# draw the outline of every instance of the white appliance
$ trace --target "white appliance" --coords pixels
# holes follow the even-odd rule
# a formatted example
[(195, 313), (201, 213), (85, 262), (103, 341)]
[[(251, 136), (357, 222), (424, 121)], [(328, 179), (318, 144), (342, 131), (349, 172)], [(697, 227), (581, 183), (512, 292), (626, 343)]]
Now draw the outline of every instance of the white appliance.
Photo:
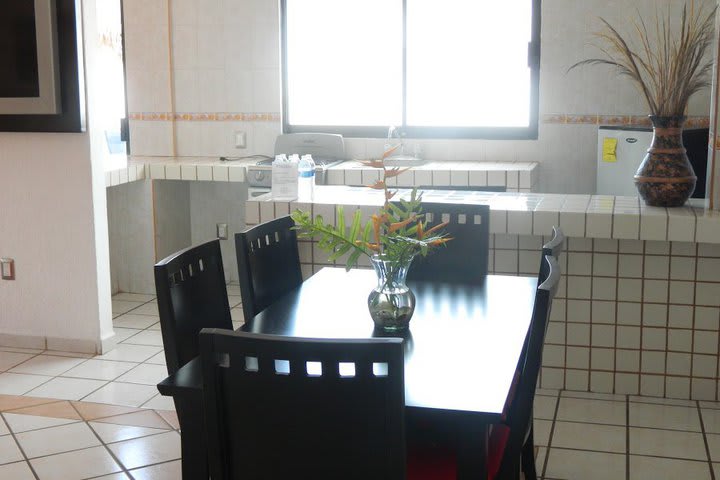
[[(315, 178), (316, 184), (321, 185), (327, 184), (327, 169), (344, 161), (345, 157), (344, 141), (342, 135), (318, 133), (306, 133), (302, 134), (281, 134), (276, 139), (273, 155), (284, 154), (288, 155), (293, 154), (311, 154), (316, 165), (316, 173)], [(253, 165), (247, 167), (248, 190), (249, 198), (256, 197), (271, 191), (273, 157), (262, 160)]]
[(603, 195), (636, 196), (637, 192), (634, 182), (634, 176), (651, 143), (653, 133), (651, 128), (611, 127), (600, 126), (598, 130), (597, 178), (596, 194)]

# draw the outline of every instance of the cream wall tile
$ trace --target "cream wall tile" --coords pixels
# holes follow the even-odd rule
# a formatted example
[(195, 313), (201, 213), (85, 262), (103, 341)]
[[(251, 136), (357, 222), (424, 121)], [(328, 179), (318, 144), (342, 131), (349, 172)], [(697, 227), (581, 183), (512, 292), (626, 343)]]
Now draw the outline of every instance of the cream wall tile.
[(533, 215), (531, 211), (507, 211), (507, 231), (512, 234), (527, 235), (533, 234), (532, 228), (533, 224)]
[(587, 214), (586, 225), (586, 236), (593, 238), (611, 238), (612, 230), (612, 215), (609, 213), (594, 213), (589, 211)]

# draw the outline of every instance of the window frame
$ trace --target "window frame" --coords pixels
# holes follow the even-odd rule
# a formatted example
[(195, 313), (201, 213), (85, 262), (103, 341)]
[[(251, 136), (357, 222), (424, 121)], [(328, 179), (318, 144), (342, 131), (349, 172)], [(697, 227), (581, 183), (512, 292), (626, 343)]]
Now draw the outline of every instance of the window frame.
[[(406, 53), (407, 31), (407, 0), (402, 0), (403, 16), (402, 22), (403, 38), (403, 63), (402, 94), (403, 118), (402, 125), (394, 126), (401, 132), (401, 136), (408, 138), (449, 139), (497, 139), (534, 140), (538, 139), (539, 109), (540, 57), (541, 4), (542, 0), (532, 0), (531, 40), (528, 46), (528, 62), (530, 70), (530, 121), (528, 127), (460, 127), (408, 126), (406, 120), (406, 92), (407, 64)], [(287, 112), (289, 108), (287, 66), (287, 0), (280, 0), (280, 43), (281, 65), (281, 120), (283, 133), (334, 133), (353, 138), (387, 138), (389, 125), (377, 126), (339, 126), (289, 125)]]

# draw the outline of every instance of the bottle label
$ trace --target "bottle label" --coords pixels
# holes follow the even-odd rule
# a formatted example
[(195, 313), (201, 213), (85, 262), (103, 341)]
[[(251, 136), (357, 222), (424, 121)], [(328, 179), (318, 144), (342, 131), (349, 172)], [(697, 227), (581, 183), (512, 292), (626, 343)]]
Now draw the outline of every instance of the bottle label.
[(315, 170), (310, 170), (306, 171), (300, 171), (299, 173), (299, 177), (304, 178), (309, 178), (314, 177), (315, 172), (313, 171)]

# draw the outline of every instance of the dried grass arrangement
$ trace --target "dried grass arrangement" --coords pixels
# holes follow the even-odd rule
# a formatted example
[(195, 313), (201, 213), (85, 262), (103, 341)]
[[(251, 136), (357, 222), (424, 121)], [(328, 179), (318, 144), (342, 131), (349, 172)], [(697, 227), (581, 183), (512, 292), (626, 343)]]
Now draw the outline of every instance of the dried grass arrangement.
[(633, 36), (627, 41), (614, 26), (601, 17), (604, 30), (593, 34), (597, 42), (593, 44), (604, 54), (604, 58), (592, 58), (581, 61), (571, 66), (568, 71), (583, 65), (608, 65), (616, 68), (620, 75), (629, 77), (640, 90), (647, 102), (651, 115), (662, 117), (684, 115), (690, 96), (710, 85), (713, 59), (705, 57), (713, 41), (716, 6), (707, 13), (705, 8), (696, 8), (695, 1), (691, 1), (683, 6), (680, 20), (679, 33), (671, 27), (672, 16), (669, 8), (662, 17), (656, 10), (654, 26), (648, 26), (641, 16), (633, 22)]

